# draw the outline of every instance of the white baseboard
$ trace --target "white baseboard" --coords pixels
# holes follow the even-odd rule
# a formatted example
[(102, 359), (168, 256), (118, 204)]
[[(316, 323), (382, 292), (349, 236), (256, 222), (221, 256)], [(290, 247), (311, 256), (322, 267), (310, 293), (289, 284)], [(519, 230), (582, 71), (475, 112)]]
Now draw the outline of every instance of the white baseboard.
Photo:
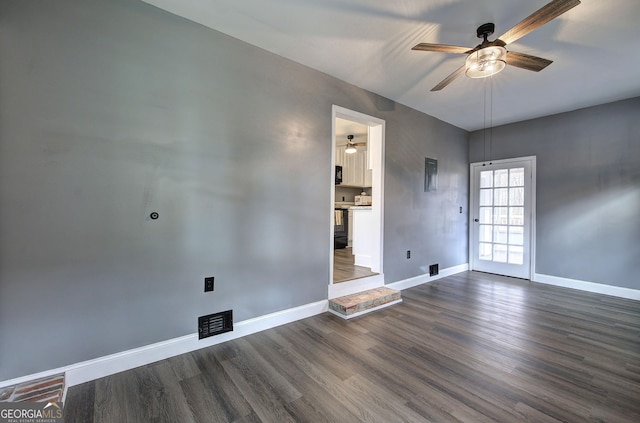
[(326, 312), (328, 308), (328, 300), (324, 300), (234, 323), (234, 331), (199, 340), (196, 333), (172, 339), (66, 366), (9, 380), (0, 381), (0, 387), (9, 386), (57, 374), (65, 373), (66, 387), (69, 387), (168, 358), (181, 354), (193, 351), (275, 327)]
[(580, 290), (607, 295), (640, 301), (640, 290), (614, 286), (578, 280), (560, 277), (534, 273), (532, 281), (552, 285)]
[[(0, 381), (0, 387), (12, 386), (25, 382), (58, 374), (65, 373), (66, 388), (86, 382), (161, 360), (224, 342), (319, 314), (328, 311), (328, 299), (316, 302), (235, 323), (233, 331), (201, 340), (196, 333), (93, 359), (8, 380)], [(424, 275), (384, 285), (384, 275), (378, 275), (344, 284), (329, 285), (329, 298), (333, 298), (383, 286), (398, 290), (405, 289), (468, 270), (468, 264), (464, 264), (445, 269), (435, 276)]]
[(354, 265), (359, 266), (370, 268), (372, 267), (373, 262), (372, 257), (371, 255), (359, 254), (354, 254)]
[(316, 302), (235, 323), (233, 331), (200, 340), (196, 333), (111, 355), (69, 366), (66, 371), (68, 386), (72, 386), (102, 377), (178, 355), (221, 343), (319, 314), (328, 310), (328, 300)]
[(425, 283), (432, 282), (441, 278), (449, 276), (466, 271), (469, 269), (468, 263), (440, 270), (439, 275), (430, 276), (426, 274), (421, 275), (407, 279), (384, 285), (392, 289), (401, 290), (408, 289)]

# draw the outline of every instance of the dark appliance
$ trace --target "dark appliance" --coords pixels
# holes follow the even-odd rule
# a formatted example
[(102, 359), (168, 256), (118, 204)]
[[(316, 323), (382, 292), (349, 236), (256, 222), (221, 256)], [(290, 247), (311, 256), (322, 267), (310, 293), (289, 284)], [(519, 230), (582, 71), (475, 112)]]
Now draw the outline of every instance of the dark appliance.
[(335, 185), (339, 185), (342, 183), (343, 177), (343, 170), (342, 166), (335, 166)]
[(335, 208), (334, 211), (335, 214), (334, 219), (334, 249), (343, 249), (347, 247), (348, 241), (348, 209), (343, 209)]

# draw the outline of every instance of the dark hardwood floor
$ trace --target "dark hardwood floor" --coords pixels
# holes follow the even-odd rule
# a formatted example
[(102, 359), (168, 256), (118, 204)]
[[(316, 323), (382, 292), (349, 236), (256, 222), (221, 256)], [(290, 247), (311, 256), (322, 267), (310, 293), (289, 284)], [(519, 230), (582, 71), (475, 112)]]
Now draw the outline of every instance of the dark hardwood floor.
[(472, 272), (465, 272), (402, 292), (403, 303), (347, 321), (327, 313), (235, 340), (70, 388), (65, 406), (66, 422), (478, 422), (640, 422), (640, 302), (548, 286), (515, 279)]
[(372, 272), (370, 268), (354, 265), (355, 260), (352, 252), (352, 248), (345, 248), (343, 249), (334, 249), (334, 268), (333, 279), (334, 283), (339, 283), (370, 276), (379, 274)]

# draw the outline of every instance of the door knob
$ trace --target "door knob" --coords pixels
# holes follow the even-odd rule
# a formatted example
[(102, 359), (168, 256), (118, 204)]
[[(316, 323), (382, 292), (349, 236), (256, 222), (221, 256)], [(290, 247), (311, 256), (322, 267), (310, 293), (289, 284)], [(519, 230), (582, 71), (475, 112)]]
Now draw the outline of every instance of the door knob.
[(479, 220), (480, 219), (476, 218), (475, 217), (474, 222), (479, 222)]

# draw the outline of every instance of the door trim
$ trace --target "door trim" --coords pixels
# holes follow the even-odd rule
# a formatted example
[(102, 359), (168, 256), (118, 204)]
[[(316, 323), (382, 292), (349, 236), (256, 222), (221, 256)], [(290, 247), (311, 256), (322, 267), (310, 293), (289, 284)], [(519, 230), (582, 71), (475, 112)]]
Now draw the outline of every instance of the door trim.
[(476, 206), (474, 202), (475, 196), (473, 190), (475, 185), (474, 172), (475, 168), (490, 165), (498, 165), (509, 164), (517, 162), (529, 161), (531, 169), (531, 185), (530, 232), (529, 277), (531, 281), (536, 273), (536, 178), (536, 156), (526, 156), (514, 158), (470, 163), (469, 208), (468, 236), (469, 242), (469, 269), (474, 271), (473, 264), (473, 248), (476, 241), (474, 227), (474, 213)]
[(370, 147), (372, 151), (369, 158), (372, 162), (372, 211), (375, 225), (379, 230), (373, 241), (375, 245), (374, 252), (376, 256), (374, 260), (378, 263), (377, 275), (334, 284), (333, 279), (333, 253), (335, 188), (334, 173), (332, 169), (331, 173), (330, 188), (330, 208), (329, 247), (330, 255), (328, 289), (328, 298), (330, 299), (382, 286), (384, 285), (383, 249), (384, 241), (384, 193), (385, 139), (385, 120), (339, 106), (332, 104), (331, 159), (331, 170), (335, 165), (335, 118), (341, 118), (362, 123), (368, 125), (370, 129)]

